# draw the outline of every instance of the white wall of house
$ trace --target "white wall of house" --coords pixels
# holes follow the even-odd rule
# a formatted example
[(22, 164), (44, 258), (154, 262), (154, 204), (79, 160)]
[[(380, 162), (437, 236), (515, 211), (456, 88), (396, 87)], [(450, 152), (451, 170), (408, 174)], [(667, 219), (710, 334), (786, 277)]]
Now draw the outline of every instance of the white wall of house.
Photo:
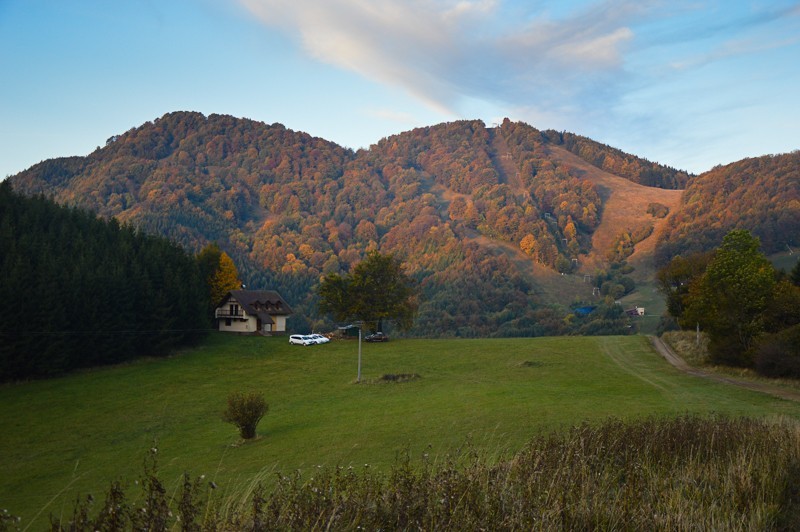
[(230, 320), (230, 325), (227, 325), (228, 321), (224, 318), (219, 319), (219, 330), (222, 331), (230, 332), (249, 333), (256, 332), (256, 318), (247, 316), (245, 321), (235, 318)]
[(272, 332), (286, 332), (286, 320), (287, 320), (286, 316), (272, 316), (273, 321), (276, 322), (272, 326)]

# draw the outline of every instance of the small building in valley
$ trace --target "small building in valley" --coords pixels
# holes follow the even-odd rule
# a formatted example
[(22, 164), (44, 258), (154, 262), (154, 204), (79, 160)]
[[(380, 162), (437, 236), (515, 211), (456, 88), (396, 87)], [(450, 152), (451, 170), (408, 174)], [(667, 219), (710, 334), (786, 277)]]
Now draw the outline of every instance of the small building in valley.
[(215, 310), (215, 317), (220, 331), (250, 334), (259, 334), (268, 335), (286, 332), (286, 318), (292, 314), (292, 310), (286, 302), (276, 291), (264, 290), (235, 290), (228, 293)]
[(625, 310), (626, 314), (631, 317), (640, 317), (645, 315), (645, 308), (643, 307), (635, 306), (634, 308), (628, 309)]

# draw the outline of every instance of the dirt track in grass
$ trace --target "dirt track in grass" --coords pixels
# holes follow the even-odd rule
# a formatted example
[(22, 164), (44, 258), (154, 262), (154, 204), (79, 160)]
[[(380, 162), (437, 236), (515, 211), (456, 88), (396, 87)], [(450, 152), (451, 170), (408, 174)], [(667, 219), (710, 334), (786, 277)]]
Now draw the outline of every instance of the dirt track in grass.
[(712, 373), (690, 366), (676, 353), (665, 343), (659, 337), (651, 336), (651, 342), (658, 353), (677, 369), (691, 375), (712, 380), (723, 383), (766, 394), (783, 399), (798, 402), (800, 402), (800, 393), (765, 383), (744, 380)]

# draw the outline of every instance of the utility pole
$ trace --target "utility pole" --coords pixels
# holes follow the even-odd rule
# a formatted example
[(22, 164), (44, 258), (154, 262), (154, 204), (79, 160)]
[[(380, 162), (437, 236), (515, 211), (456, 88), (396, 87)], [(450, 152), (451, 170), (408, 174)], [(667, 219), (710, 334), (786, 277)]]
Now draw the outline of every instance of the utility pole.
[(361, 371), (362, 351), (361, 347), (362, 333), (362, 328), (363, 322), (359, 322), (358, 325), (358, 366), (357, 379), (357, 383), (360, 383), (361, 377)]

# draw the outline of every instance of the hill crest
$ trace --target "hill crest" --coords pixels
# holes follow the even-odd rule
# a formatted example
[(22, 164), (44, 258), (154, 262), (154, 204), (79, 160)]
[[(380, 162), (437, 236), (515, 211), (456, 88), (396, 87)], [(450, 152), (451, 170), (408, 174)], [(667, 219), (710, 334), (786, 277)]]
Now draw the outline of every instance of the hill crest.
[[(417, 334), (440, 335), (443, 330), (459, 335), (553, 334), (564, 328), (542, 308), (553, 303), (564, 310), (575, 300), (592, 298), (591, 284), (566, 291), (538, 280), (553, 277), (552, 272), (590, 274), (614, 261), (634, 260), (643, 278), (653, 271), (650, 259), (667, 217), (684, 208), (677, 187), (698, 179), (572, 134), (544, 131), (507, 120), (493, 129), (478, 120), (466, 120), (420, 128), (383, 139), (368, 149), (356, 152), (287, 128), (228, 116), (181, 112), (169, 114), (115, 137), (89, 156), (49, 160), (10, 178), (14, 188), (27, 194), (43, 193), (59, 202), (77, 205), (169, 237), (194, 250), (215, 240), (235, 258), (249, 286), (278, 287), (314, 324), (312, 288), (323, 273), (347, 270), (371, 249), (399, 254), (427, 294)], [(616, 167), (625, 177), (609, 172)]]

